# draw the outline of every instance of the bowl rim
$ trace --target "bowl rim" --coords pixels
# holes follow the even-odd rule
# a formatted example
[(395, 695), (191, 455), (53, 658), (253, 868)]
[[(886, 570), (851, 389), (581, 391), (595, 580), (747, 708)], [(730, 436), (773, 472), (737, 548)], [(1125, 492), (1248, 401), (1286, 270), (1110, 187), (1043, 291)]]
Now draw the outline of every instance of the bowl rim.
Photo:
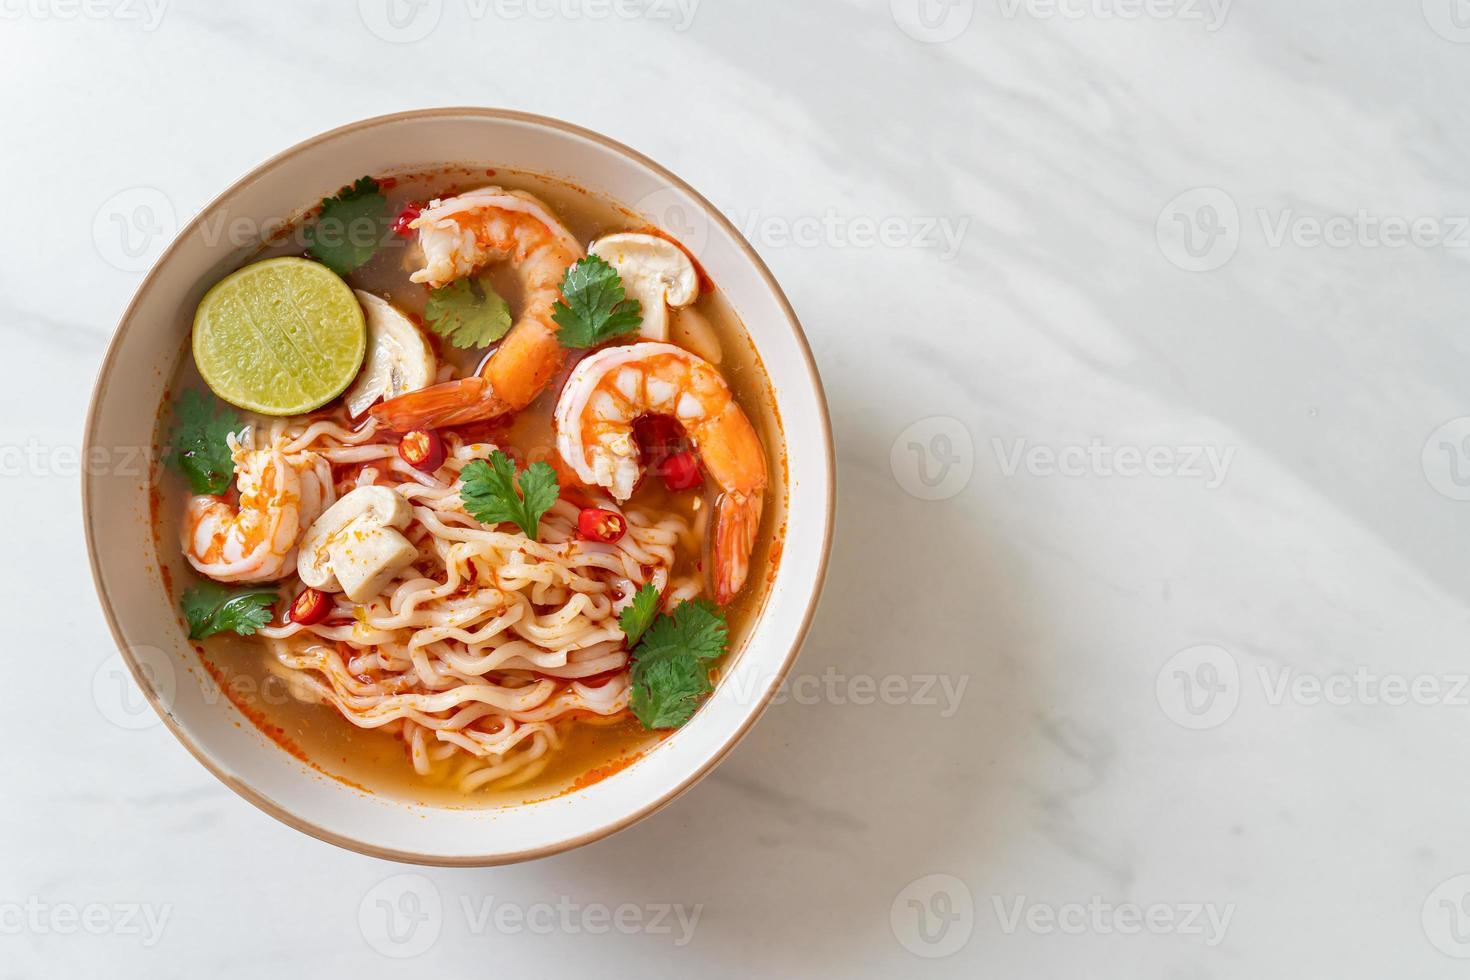
[[(231, 182), (196, 213), (177, 233), (141, 279), (109, 340), (90, 395), (83, 436), (82, 459), (89, 459), (104, 389), (115, 364), (116, 355), (137, 307), (164, 265), (225, 198), (280, 163), (308, 149), (341, 136), (404, 121), (467, 116), (539, 126), (593, 142), (632, 160), (700, 203), (710, 219), (724, 230), (756, 272), (784, 315), (797, 343), (817, 405), (817, 421), (825, 454), (825, 513), (821, 552), (805, 609), (775, 675), (783, 679), (789, 672), (809, 632), (825, 584), (835, 526), (836, 492), (835, 448), (825, 390), (807, 338), (792, 305), (762, 258), (728, 217), (680, 177), (642, 153), (596, 131), (557, 118), (505, 108), (462, 106), (408, 110), (360, 119), (304, 139), (262, 161)], [(449, 857), (406, 851), (369, 844), (312, 823), (221, 768), (167, 712), (128, 645), (103, 584), (92, 504), (91, 482), (84, 471), (81, 479), (83, 524), (94, 589), (117, 649), (140, 690), (169, 731), (201, 765), (240, 797), (282, 823), (319, 840), (371, 857), (422, 866), (481, 867), (515, 863), (550, 856), (601, 840), (644, 819), (687, 792), (719, 764), (765, 712), (779, 685), (774, 683), (699, 769), (623, 819), (550, 845), (519, 851)]]

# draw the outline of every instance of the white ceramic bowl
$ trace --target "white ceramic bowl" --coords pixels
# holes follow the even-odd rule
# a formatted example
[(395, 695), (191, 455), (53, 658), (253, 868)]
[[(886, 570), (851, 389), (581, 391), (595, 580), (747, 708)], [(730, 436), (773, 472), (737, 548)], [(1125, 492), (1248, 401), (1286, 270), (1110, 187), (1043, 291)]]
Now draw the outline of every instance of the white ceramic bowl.
[(814, 611), (828, 558), (834, 506), (833, 454), (826, 405), (812, 356), (793, 311), (761, 259), (725, 218), (681, 180), (643, 156), (596, 133), (558, 121), (509, 111), (468, 108), (409, 112), (357, 122), (306, 141), (272, 158), (232, 185), (187, 226), (147, 275), (120, 323), (99, 373), (87, 422), (85, 459), (122, 458), (128, 447), (150, 447), (159, 405), (198, 300), (207, 287), (251, 252), (220, 232), (223, 220), (256, 227), (295, 213), (361, 173), (383, 174), (448, 163), (480, 163), (560, 177), (640, 211), (690, 245), (738, 312), (764, 359), (783, 422), (789, 470), (789, 497), (784, 549), (765, 609), (711, 698), (687, 725), (626, 769), (585, 789), (552, 800), (496, 809), (450, 809), (411, 804), (355, 790), (301, 763), (257, 731), (217, 690), (188, 645), (160, 580), (149, 523), (149, 487), (121, 467), (89, 466), (83, 484), (86, 533), (96, 586), (115, 639), (140, 687), (177, 738), (218, 778), (265, 811), (312, 836), (375, 856), (424, 864), (487, 865), (535, 858), (602, 838), (665, 805), (711, 770), (758, 717), (796, 656)]

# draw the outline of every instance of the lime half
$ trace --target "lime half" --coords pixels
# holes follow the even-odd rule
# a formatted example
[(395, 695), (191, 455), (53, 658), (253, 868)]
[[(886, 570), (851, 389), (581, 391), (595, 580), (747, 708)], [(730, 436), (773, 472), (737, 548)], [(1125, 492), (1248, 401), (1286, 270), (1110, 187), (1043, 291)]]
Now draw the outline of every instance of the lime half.
[(358, 373), (367, 346), (364, 312), (349, 286), (326, 266), (302, 258), (284, 257), (255, 262), (225, 277), (206, 293), (195, 312), (192, 340), (193, 355), (201, 376), (217, 396), (238, 407), (268, 415), (283, 416), (299, 414), (321, 407), (344, 391)]

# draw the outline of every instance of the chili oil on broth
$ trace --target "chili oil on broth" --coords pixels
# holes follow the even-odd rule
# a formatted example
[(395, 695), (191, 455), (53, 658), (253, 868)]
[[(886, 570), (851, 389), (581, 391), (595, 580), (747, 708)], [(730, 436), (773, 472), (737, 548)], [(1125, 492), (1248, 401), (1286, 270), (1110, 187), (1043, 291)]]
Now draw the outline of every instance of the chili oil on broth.
[[(558, 726), (562, 742), (545, 768), (529, 781), (503, 790), (492, 784), (467, 794), (451, 785), (456, 757), (437, 763), (427, 777), (414, 771), (405, 741), (385, 731), (358, 728), (329, 705), (300, 700), (271, 664), (275, 661), (264, 639), (225, 633), (191, 643), (220, 691), (262, 733), (324, 773), (370, 793), (446, 807), (513, 805), (560, 794), (611, 774), (668, 734), (646, 731), (630, 713), (613, 720), (578, 716)], [(767, 595), (784, 531), (786, 501), (784, 443), (771, 389), (757, 353), (734, 309), (700, 272), (706, 285), (693, 307), (713, 328), (720, 352), (719, 370), (760, 436), (767, 458), (769, 484), (746, 587), (724, 611), (729, 629), (730, 651), (715, 667), (721, 674), (748, 638)], [(501, 169), (448, 167), (381, 179), (393, 216), (407, 203), (447, 197), (490, 184), (528, 191), (541, 199), (585, 247), (593, 239), (616, 231), (648, 231), (648, 223), (632, 212), (564, 181)], [(153, 530), (163, 584), (176, 608), (182, 593), (200, 580), (178, 547), (181, 517), (190, 494), (185, 478), (170, 468), (154, 466), (153, 480), (158, 502)], [(653, 514), (675, 513), (687, 519), (701, 550), (680, 546), (672, 573), (706, 572), (708, 524), (719, 492), (707, 481), (696, 491), (671, 492), (655, 477), (647, 477), (623, 506)], [(485, 428), (474, 437), (495, 444), (525, 464), (555, 457), (552, 413), (566, 375), (585, 352), (569, 351), (564, 370), (535, 401), (506, 425)], [(394, 236), (361, 268), (344, 277), (350, 286), (380, 295), (421, 323), (429, 290), (408, 280), (420, 254), (410, 241)], [(188, 389), (208, 391), (194, 366), (189, 343), (193, 309), (179, 311), (180, 348), (155, 431), (156, 460), (162, 458), (172, 420), (171, 400)], [(473, 374), (493, 349), (458, 350), (425, 329), (442, 363), (453, 364), (460, 375)], [(518, 316), (522, 299), (519, 280), (504, 262), (480, 271)], [(291, 233), (283, 241), (242, 258), (235, 267), (277, 255), (302, 255), (299, 234)]]

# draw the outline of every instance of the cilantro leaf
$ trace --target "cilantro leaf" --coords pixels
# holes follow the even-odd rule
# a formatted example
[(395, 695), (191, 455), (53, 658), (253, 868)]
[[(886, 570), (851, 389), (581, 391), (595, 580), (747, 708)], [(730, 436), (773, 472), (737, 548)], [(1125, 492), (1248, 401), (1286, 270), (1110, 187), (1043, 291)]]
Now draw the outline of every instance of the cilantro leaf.
[(560, 490), (554, 470), (545, 462), (532, 463), (519, 477), (520, 494), (516, 489), (514, 462), (498, 449), (492, 452), (489, 461), (475, 460), (465, 466), (461, 472), (460, 495), (467, 513), (482, 523), (493, 525), (505, 522), (515, 523), (531, 540), (537, 540), (539, 519), (557, 500)]
[(691, 717), (700, 700), (713, 690), (709, 677), (709, 663), (726, 652), (727, 628), (723, 617), (706, 599), (682, 603), (671, 615), (659, 615), (643, 634), (632, 655), (630, 708), (647, 729), (679, 727)]
[(671, 615), (659, 615), (643, 636), (638, 651), (639, 656), (651, 653), (680, 652), (702, 661), (716, 659), (725, 652), (727, 644), (727, 628), (723, 617), (708, 600), (699, 599), (682, 603)]
[(385, 239), (389, 228), (389, 217), (387, 201), (380, 191), (378, 183), (370, 177), (362, 177), (336, 195), (323, 200), (318, 218), (306, 231), (305, 236), (309, 253), (338, 275), (345, 275), (366, 263)]
[(619, 623), (627, 639), (627, 645), (630, 650), (637, 644), (651, 624), (658, 612), (660, 595), (658, 589), (651, 583), (647, 583), (638, 590), (631, 604), (622, 611), (619, 618)]
[(483, 347), (504, 337), (513, 322), (506, 301), (494, 292), (484, 278), (468, 278), (455, 281), (430, 293), (425, 310), (426, 324), (436, 333), (450, 341), (457, 348)]
[(189, 626), (189, 639), (201, 639), (223, 632), (234, 632), (240, 635), (251, 635), (270, 621), (279, 596), (275, 588), (261, 587), (231, 589), (210, 580), (186, 591), (181, 598), (181, 607)]
[(712, 690), (706, 665), (691, 657), (664, 655), (638, 658), (631, 671), (632, 686), (629, 705), (645, 729), (678, 728), (690, 719), (702, 698)]
[(175, 423), (170, 432), (170, 443), (164, 459), (185, 475), (194, 494), (223, 494), (229, 487), (234, 477), (234, 465), (226, 437), (241, 428), (241, 419), (222, 403), (195, 388), (183, 393), (174, 407)]
[(569, 267), (564, 276), (561, 288), (563, 299), (558, 301), (552, 317), (559, 326), (558, 339), (563, 346), (578, 349), (592, 347), (612, 338), (638, 330), (642, 320), (640, 303), (635, 299), (626, 299), (622, 281), (615, 269), (598, 255), (588, 255)]

